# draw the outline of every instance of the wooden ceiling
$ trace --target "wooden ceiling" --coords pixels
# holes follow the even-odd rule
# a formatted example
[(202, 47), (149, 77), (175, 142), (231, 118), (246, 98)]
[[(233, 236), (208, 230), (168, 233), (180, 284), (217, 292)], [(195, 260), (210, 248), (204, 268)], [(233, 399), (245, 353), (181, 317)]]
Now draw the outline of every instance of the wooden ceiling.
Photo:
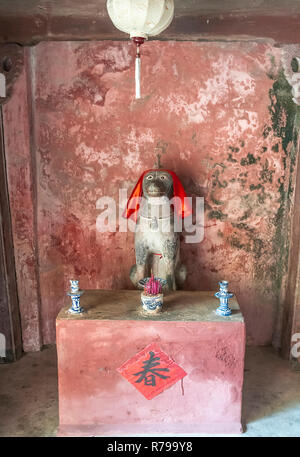
[[(175, 0), (175, 17), (169, 28), (155, 39), (168, 40), (237, 40), (269, 39), (276, 43), (300, 43), (300, 0)], [(31, 45), (44, 40), (125, 40), (129, 37), (115, 28), (109, 18), (106, 9), (106, 0), (0, 0), (0, 43), (17, 43), (25, 45)]]

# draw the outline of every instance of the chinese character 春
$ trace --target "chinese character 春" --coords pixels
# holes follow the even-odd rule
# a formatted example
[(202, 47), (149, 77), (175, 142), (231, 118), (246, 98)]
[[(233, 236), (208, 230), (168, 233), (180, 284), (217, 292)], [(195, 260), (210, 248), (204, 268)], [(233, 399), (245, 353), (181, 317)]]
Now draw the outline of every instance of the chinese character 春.
[(149, 359), (145, 360), (143, 363), (143, 367), (142, 371), (139, 372), (134, 374), (134, 376), (139, 376), (139, 378), (134, 382), (138, 383), (142, 382), (144, 379), (144, 385), (150, 385), (155, 386), (156, 384), (156, 376), (157, 376), (162, 379), (166, 379), (170, 377), (159, 373), (163, 371), (168, 373), (169, 369), (167, 368), (155, 368), (161, 364), (157, 361), (161, 359), (160, 358), (154, 356), (154, 352), (150, 351), (149, 353), (150, 355)]

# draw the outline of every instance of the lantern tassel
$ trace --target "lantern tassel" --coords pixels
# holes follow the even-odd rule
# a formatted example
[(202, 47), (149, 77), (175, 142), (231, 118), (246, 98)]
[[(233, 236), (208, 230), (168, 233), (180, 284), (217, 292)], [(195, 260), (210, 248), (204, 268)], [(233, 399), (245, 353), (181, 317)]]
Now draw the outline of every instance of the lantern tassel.
[(140, 37), (133, 37), (132, 39), (136, 46), (136, 50), (135, 69), (135, 83), (136, 95), (136, 99), (140, 99), (141, 98), (140, 81), (141, 65), (140, 52), (140, 46), (144, 43), (145, 39), (146, 38)]
[(136, 99), (140, 99), (141, 98), (140, 87), (140, 68), (141, 66), (140, 57), (139, 53), (136, 54), (135, 65), (135, 83), (136, 95)]

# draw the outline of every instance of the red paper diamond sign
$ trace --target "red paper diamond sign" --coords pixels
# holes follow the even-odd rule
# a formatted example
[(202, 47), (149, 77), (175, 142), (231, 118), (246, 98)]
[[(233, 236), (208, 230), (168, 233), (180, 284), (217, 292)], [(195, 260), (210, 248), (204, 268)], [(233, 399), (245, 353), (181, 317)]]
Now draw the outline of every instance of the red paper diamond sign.
[(188, 374), (165, 353), (159, 348), (157, 344), (154, 343), (149, 345), (130, 359), (116, 370), (135, 387), (149, 400), (153, 398), (160, 393), (171, 386)]

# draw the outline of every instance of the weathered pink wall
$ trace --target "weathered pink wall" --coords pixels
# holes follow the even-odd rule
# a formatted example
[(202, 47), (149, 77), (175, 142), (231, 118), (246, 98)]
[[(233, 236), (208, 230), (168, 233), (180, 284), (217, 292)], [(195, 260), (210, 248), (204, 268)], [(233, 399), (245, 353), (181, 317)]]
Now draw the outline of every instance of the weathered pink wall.
[(32, 92), (34, 125), (33, 140), (37, 171), (36, 175), (38, 248), (43, 343), (55, 342), (55, 317), (66, 300), (65, 292), (70, 278), (78, 277), (82, 288), (132, 288), (128, 275), (134, 260), (133, 233), (100, 233), (96, 230), (97, 198), (106, 195), (118, 199), (119, 188), (126, 187), (129, 194), (143, 170), (152, 167), (159, 153), (163, 165), (178, 173), (189, 196), (205, 196), (205, 238), (201, 244), (182, 244), (182, 257), (189, 271), (185, 289), (215, 290), (220, 279), (230, 280), (230, 288), (236, 293), (246, 320), (248, 342), (254, 344), (271, 343), (281, 282), (278, 286), (278, 261), (276, 249), (282, 216), (281, 188), (290, 180), (285, 151), (278, 133), (274, 132), (270, 94), (279, 65), (281, 50), (262, 43), (227, 43), (159, 42), (146, 42), (142, 48), (142, 100), (134, 100), (134, 50), (130, 42), (78, 42), (42, 43), (31, 49)]

